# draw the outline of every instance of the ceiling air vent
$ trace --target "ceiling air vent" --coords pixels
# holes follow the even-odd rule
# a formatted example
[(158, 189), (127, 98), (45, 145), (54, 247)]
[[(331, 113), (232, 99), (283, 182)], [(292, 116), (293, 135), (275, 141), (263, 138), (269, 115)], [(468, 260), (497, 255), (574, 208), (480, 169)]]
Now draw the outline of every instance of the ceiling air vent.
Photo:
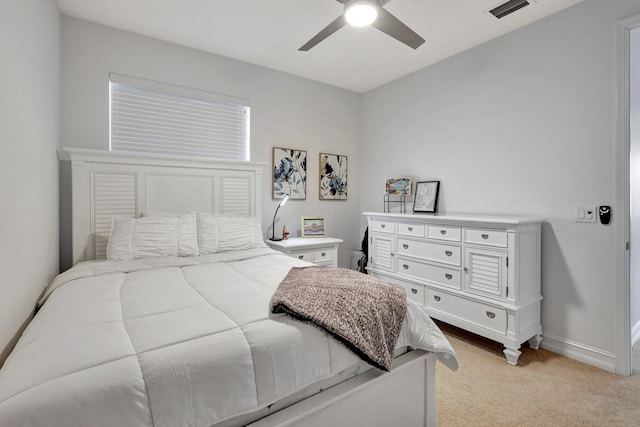
[(510, 0), (488, 11), (497, 18), (499, 19), (512, 13), (530, 4), (528, 0)]

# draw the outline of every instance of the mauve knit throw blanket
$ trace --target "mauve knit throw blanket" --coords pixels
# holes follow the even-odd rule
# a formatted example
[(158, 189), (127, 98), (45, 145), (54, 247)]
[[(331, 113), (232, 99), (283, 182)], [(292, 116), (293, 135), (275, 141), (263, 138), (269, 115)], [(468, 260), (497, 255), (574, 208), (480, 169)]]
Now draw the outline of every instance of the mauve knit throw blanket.
[(381, 281), (371, 276), (347, 269), (313, 266), (311, 267), (293, 267), (276, 290), (271, 300), (271, 312), (276, 313), (284, 312), (297, 319), (315, 324), (342, 342), (362, 359), (376, 367), (390, 372), (394, 350), (407, 309), (404, 289), (397, 285)]

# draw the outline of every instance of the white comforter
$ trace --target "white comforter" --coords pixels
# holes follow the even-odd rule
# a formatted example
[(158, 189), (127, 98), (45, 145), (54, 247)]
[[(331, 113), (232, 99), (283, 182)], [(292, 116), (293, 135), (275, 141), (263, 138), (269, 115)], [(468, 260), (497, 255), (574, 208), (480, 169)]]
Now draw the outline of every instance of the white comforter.
[[(43, 306), (0, 371), (0, 426), (208, 426), (262, 409), (316, 381), (332, 376), (357, 362), (358, 358), (345, 347), (315, 327), (269, 311), (270, 297), (291, 266), (308, 265), (267, 248), (192, 258), (160, 258), (137, 261), (114, 261), (82, 263), (59, 276), (48, 288)], [(409, 305), (398, 345), (438, 352), (440, 360), (453, 369), (458, 367), (454, 351), (433, 322), (414, 303)]]

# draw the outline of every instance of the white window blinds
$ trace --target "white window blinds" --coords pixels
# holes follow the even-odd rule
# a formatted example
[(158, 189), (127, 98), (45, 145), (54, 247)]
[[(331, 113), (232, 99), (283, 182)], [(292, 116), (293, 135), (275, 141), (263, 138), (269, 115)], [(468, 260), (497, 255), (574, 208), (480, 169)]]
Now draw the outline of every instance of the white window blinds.
[(147, 152), (178, 155), (184, 155), (222, 159), (249, 160), (249, 130), (250, 110), (248, 101), (196, 90), (114, 74), (110, 74), (110, 150)]

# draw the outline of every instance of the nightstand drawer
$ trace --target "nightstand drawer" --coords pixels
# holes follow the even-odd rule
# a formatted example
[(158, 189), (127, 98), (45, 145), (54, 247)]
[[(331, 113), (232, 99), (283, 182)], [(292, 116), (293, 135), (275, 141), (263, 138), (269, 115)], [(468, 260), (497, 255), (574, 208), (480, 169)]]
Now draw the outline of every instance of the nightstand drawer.
[(313, 262), (318, 263), (331, 263), (333, 260), (333, 250), (332, 246), (327, 248), (318, 248), (313, 251)]
[(291, 257), (299, 259), (305, 261), (310, 262), (314, 262), (314, 251), (312, 250), (309, 250), (305, 251), (292, 251), (290, 254)]
[(311, 238), (302, 238), (297, 237), (278, 241), (267, 240), (266, 243), (273, 249), (283, 252), (289, 256), (303, 261), (336, 268), (338, 267), (338, 249), (343, 240), (331, 237)]
[(469, 243), (506, 247), (507, 245), (507, 234), (505, 230), (483, 229), (465, 228), (464, 236), (465, 236), (464, 242)]

